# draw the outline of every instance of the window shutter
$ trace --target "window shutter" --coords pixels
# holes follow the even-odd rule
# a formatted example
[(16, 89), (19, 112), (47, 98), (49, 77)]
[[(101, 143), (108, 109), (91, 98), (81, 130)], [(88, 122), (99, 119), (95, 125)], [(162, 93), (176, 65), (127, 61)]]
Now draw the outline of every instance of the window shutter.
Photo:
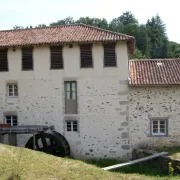
[(104, 66), (107, 67), (116, 67), (116, 50), (115, 52), (116, 43), (110, 43), (102, 45), (104, 46)]
[(0, 50), (0, 71), (8, 71), (8, 65), (7, 52), (9, 50), (5, 49), (1, 49), (3, 50)]
[(32, 56), (33, 52), (33, 48), (31, 47), (25, 47), (27, 48), (22, 48), (22, 70), (33, 70), (33, 57)]
[(88, 67), (93, 67), (92, 52), (92, 44), (82, 44), (84, 45), (80, 45), (80, 49), (81, 63), (81, 68)]
[(64, 84), (65, 82), (64, 86), (65, 84), (65, 114), (77, 114), (77, 82), (75, 81), (65, 81)]
[(50, 47), (51, 55), (51, 69), (63, 69), (63, 57), (62, 46), (52, 46)]

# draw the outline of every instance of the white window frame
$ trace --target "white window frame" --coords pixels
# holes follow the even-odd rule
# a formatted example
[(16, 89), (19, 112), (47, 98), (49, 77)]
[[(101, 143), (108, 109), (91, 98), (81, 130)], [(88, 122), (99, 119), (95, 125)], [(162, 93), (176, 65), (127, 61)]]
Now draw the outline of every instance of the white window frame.
[[(77, 120), (66, 120), (66, 132), (73, 132), (78, 132), (79, 129), (78, 122)], [(71, 122), (71, 130), (69, 131), (68, 130), (67, 126), (69, 122), (70, 124)], [(77, 125), (77, 130), (74, 130), (73, 126), (75, 122)]]
[[(151, 120), (151, 132), (152, 136), (167, 136), (167, 125), (168, 127), (167, 119), (155, 119)], [(153, 129), (154, 131), (153, 127), (155, 120), (157, 122), (158, 130), (157, 128), (158, 132), (156, 133), (154, 133)], [(166, 132), (162, 133), (160, 130), (160, 122), (163, 121), (164, 121), (164, 131)]]
[[(8, 83), (7, 86), (7, 97), (13, 98), (17, 98), (18, 96), (18, 84), (16, 83)], [(13, 87), (12, 90), (12, 95), (9, 95), (10, 91), (9, 93), (9, 86), (12, 86)], [(15, 94), (15, 88), (14, 87), (17, 86), (17, 97)]]
[(17, 125), (18, 123), (18, 117), (15, 115), (7, 115), (6, 118), (6, 124), (8, 124), (7, 121), (7, 117), (11, 117), (10, 121), (12, 122), (8, 125), (13, 126), (14, 126), (14, 117), (16, 117), (17, 121)]

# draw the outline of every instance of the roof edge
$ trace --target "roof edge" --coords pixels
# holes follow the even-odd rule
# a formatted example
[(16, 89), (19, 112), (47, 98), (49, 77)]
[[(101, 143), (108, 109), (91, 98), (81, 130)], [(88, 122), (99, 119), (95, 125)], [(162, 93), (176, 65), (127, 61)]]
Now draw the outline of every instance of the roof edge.
[(0, 32), (7, 32), (22, 31), (27, 31), (31, 30), (35, 29), (33, 30), (40, 29), (51, 29), (63, 27), (68, 26), (83, 26), (95, 29), (102, 31), (107, 32), (118, 35), (126, 36), (130, 38), (135, 39), (135, 37), (125, 34), (109, 30), (104, 29), (97, 27), (89, 25), (82, 23), (76, 23), (78, 24), (74, 23), (76, 24), (66, 24), (64, 25), (50, 26), (37, 28), (17, 29), (4, 30), (0, 30)]
[(131, 59), (128, 61), (133, 62), (139, 62), (146, 61), (144, 62), (153, 61), (151, 62), (158, 61), (167, 61), (180, 60), (180, 58), (165, 58), (163, 59)]
[(107, 32), (114, 34), (125, 36), (129, 37), (130, 38), (135, 39), (135, 37), (133, 36), (122, 33), (121, 33), (114, 31), (109, 30), (100, 28), (95, 26), (88, 25), (83, 23), (78, 24), (80, 25), (84, 25), (83, 26), (95, 29)]
[(17, 29), (11, 29), (7, 30), (9, 29), (5, 30), (0, 30), (0, 32), (7, 32), (20, 31), (26, 31), (36, 29), (48, 29), (61, 27), (68, 26), (72, 26), (77, 25), (77, 26), (82, 24), (79, 23), (77, 24), (72, 24), (60, 25), (54, 26), (40, 27), (31, 28)]
[(161, 87), (174, 86), (180, 86), (180, 83), (174, 84), (143, 84), (145, 85), (141, 84), (131, 84), (133, 83), (129, 84), (129, 86), (134, 87)]

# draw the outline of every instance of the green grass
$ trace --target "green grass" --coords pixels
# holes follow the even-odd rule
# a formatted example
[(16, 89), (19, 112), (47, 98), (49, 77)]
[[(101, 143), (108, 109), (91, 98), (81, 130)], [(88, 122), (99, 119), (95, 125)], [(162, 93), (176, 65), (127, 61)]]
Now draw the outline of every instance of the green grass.
[[(148, 163), (144, 163), (142, 164), (137, 164), (125, 167), (119, 169), (114, 171), (114, 172), (118, 172), (126, 174), (132, 173), (145, 175), (143, 174), (145, 174), (149, 176), (154, 176), (165, 177), (168, 175), (164, 173), (159, 169), (155, 168), (154, 167), (147, 164)], [(91, 160), (89, 161), (85, 161), (88, 163), (96, 166), (101, 168), (117, 164), (121, 163), (120, 162), (116, 160), (101, 160), (99, 161), (95, 160)]]
[(120, 163), (117, 161), (112, 160), (90, 161), (84, 162), (76, 160), (64, 158), (60, 158), (49, 155), (43, 153), (30, 150), (23, 148), (19, 148), (0, 144), (0, 180), (8, 180), (12, 175), (17, 177), (18, 180), (82, 180), (142, 180), (176, 180), (180, 179), (180, 177), (172, 177), (166, 176), (155, 170), (149, 167), (141, 166), (138, 165), (133, 167), (124, 168), (115, 172), (104, 171), (100, 167), (108, 166), (113, 164)]
[(173, 159), (177, 159), (180, 160), (180, 146), (175, 146), (177, 147), (167, 147), (155, 149), (160, 152), (161, 151), (169, 152), (169, 157), (170, 155)]

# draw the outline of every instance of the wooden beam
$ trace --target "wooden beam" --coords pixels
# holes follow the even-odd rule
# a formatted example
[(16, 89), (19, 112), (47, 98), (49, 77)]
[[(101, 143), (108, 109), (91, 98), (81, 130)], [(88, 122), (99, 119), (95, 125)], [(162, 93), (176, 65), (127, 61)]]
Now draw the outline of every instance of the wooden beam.
[(102, 169), (106, 171), (108, 170), (112, 170), (127, 166), (142, 162), (150, 160), (158, 157), (167, 155), (169, 153), (167, 152), (163, 152), (155, 154), (154, 154), (146, 157), (135, 160), (128, 162), (115, 165), (111, 166), (110, 166), (103, 168)]

